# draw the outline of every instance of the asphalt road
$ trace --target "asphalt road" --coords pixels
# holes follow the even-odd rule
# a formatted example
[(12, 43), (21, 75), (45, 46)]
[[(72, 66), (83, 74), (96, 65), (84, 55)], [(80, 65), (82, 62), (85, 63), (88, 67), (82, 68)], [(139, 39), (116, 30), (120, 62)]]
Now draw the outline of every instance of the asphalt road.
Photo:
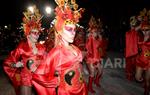
[[(143, 95), (143, 89), (140, 83), (138, 83), (134, 81), (128, 81), (125, 77), (124, 67), (125, 61), (123, 55), (123, 54), (115, 52), (108, 52), (108, 56), (103, 60), (102, 59), (103, 75), (100, 84), (101, 84), (101, 88), (97, 87), (94, 84), (93, 86), (96, 91), (96, 93), (94, 94), (89, 93), (89, 95)], [(15, 95), (14, 90), (12, 86), (2, 69), (2, 65), (1, 66), (0, 64), (0, 91), (0, 95)], [(86, 67), (84, 63), (83, 65), (84, 69), (84, 76), (86, 80), (86, 83), (88, 80), (88, 75), (89, 75)], [(1, 65), (5, 56), (1, 56), (0, 58)]]

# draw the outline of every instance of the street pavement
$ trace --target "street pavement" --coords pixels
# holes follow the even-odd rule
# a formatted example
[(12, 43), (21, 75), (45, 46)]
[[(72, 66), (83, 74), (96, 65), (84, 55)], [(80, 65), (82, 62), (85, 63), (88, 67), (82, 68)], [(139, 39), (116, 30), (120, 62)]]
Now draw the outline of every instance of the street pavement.
[[(128, 81), (125, 77), (125, 70), (124, 72), (125, 61), (122, 53), (116, 52), (108, 52), (107, 55), (107, 57), (102, 60), (103, 74), (101, 81), (100, 80), (101, 87), (96, 87), (93, 83), (93, 86), (96, 91), (96, 93), (94, 94), (90, 93), (87, 95), (143, 95), (143, 89), (140, 83), (138, 83), (134, 81)], [(1, 56), (0, 57), (0, 90), (0, 95), (15, 95), (14, 89), (13, 88), (9, 80), (6, 76), (2, 68), (2, 64), (3, 60), (4, 59), (6, 55), (4, 56), (5, 55)], [(86, 66), (85, 62), (83, 65), (84, 75), (86, 82), (88, 82), (88, 78), (89, 74), (86, 67)]]

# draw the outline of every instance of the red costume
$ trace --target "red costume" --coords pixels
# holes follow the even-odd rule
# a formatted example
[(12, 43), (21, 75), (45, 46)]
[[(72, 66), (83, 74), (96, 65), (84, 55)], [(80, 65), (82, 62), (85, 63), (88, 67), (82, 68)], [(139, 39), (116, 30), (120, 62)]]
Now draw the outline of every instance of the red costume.
[(102, 46), (101, 47), (102, 43), (102, 39), (101, 39), (99, 34), (98, 33), (98, 25), (94, 17), (92, 16), (89, 22), (89, 27), (90, 27), (88, 31), (89, 31), (89, 33), (87, 37), (86, 44), (86, 60), (85, 58), (88, 67), (89, 73), (88, 89), (91, 93), (95, 93), (94, 89), (93, 89), (92, 85), (93, 81), (95, 85), (96, 84), (97, 87), (100, 87), (100, 81), (99, 81), (102, 75), (102, 69), (100, 65), (101, 61), (100, 63), (101, 58)]
[(146, 41), (148, 42), (140, 42), (138, 43), (140, 51), (140, 52), (137, 57), (136, 59), (137, 63), (136, 65), (144, 69), (144, 70), (148, 70), (146, 69), (150, 68), (150, 41)]
[(128, 57), (136, 55), (138, 52), (138, 44), (137, 46), (138, 40), (138, 34), (136, 30), (134, 29), (132, 29), (126, 33), (126, 55), (124, 56)]
[[(148, 11), (144, 8), (142, 12), (141, 10), (141, 14), (143, 17), (141, 24), (141, 29), (143, 33), (143, 35), (141, 36), (144, 36), (140, 38), (143, 38), (139, 40), (138, 45), (139, 51), (138, 55), (136, 59), (136, 64), (137, 66), (142, 68), (144, 70), (148, 70), (150, 67), (150, 35), (149, 30), (150, 32), (150, 26), (149, 19), (148, 19), (150, 16), (150, 15), (148, 15), (146, 14), (150, 11)], [(144, 41), (147, 36), (149, 38), (145, 41)]]
[[(81, 52), (77, 47), (73, 46), (73, 47), (77, 53), (77, 55), (74, 55), (72, 52), (65, 48), (64, 48), (63, 44), (52, 49), (48, 55), (46, 60), (44, 64), (39, 66), (37, 70), (33, 76), (33, 83), (37, 90), (38, 94), (39, 95), (43, 95), (44, 92), (44, 95), (56, 95), (55, 90), (58, 85), (58, 95), (87, 95), (85, 87), (85, 83), (83, 79), (82, 69), (82, 65), (79, 63), (82, 61), (82, 57)], [(54, 75), (57, 71), (58, 77)], [(52, 90), (49, 90), (50, 89)]]
[[(82, 68), (81, 61), (82, 63), (82, 56), (81, 52), (78, 48), (74, 46), (69, 44), (70, 43), (72, 43), (67, 40), (62, 39), (64, 38), (69, 39), (70, 36), (75, 36), (75, 30), (74, 32), (75, 25), (78, 21), (78, 20), (81, 16), (80, 12), (81, 10), (82, 9), (77, 10), (77, 4), (73, 0), (70, 2), (65, 1), (67, 0), (60, 2), (59, 0), (55, 0), (58, 5), (55, 10), (56, 14), (56, 19), (54, 23), (55, 27), (55, 44), (54, 48), (51, 49), (46, 58), (40, 65), (34, 73), (32, 82), (36, 89), (38, 95), (87, 95), (87, 93), (85, 83), (83, 79)], [(64, 31), (68, 33), (72, 32), (71, 33), (73, 34), (68, 34), (68, 36), (63, 36)], [(73, 42), (74, 38), (71, 38), (72, 42)], [(73, 8), (76, 11), (72, 11)], [(71, 50), (68, 48), (69, 47), (71, 47)], [(71, 8), (69, 7), (72, 6)], [(66, 28), (67, 26), (67, 30)], [(67, 42), (67, 46), (66, 45)]]
[(126, 65), (126, 69), (125, 67), (126, 72), (126, 76), (128, 80), (133, 80), (135, 75), (136, 60), (136, 57), (138, 53), (138, 41), (139, 41), (141, 37), (140, 38), (140, 33), (137, 31), (136, 30), (137, 27), (139, 27), (137, 24), (138, 20), (137, 20), (136, 16), (132, 16), (130, 19), (130, 23), (131, 29), (127, 32), (126, 33), (125, 38), (126, 36), (125, 40), (126, 38), (126, 46), (125, 51)]
[[(36, 65), (37, 65), (41, 62), (38, 60), (42, 60), (43, 58), (43, 56), (45, 52), (45, 48), (42, 44), (38, 44), (36, 45), (38, 50), (38, 53), (37, 54), (33, 54), (32, 49), (28, 43), (29, 42), (23, 41), (22, 41), (15, 50), (12, 51), (8, 57), (4, 62), (4, 69), (7, 74), (10, 78), (12, 82), (16, 89), (17, 91), (17, 88), (21, 85), (30, 86), (32, 85), (31, 81), (32, 77), (32, 73), (31, 72), (27, 67), (27, 61), (31, 60), (29, 59), (33, 60), (35, 66)], [(19, 61), (21, 61), (24, 65), (24, 67), (20, 68), (15, 68), (11, 67), (11, 64), (14, 64), (18, 62)]]
[(102, 42), (101, 39), (95, 37), (94, 33), (92, 32), (90, 32), (88, 36), (88, 38), (86, 44), (87, 54), (86, 58), (87, 64), (93, 64), (97, 62), (100, 62), (101, 54), (100, 55), (101, 46)]
[[(40, 23), (41, 16), (38, 9), (37, 10), (36, 6), (33, 6), (35, 13), (33, 14), (30, 10), (26, 10), (28, 11), (23, 13), (24, 14), (23, 23), (24, 33), (26, 37), (26, 40), (21, 41), (17, 47), (12, 51), (8, 57), (4, 62), (4, 69), (7, 74), (12, 82), (15, 88), (16, 92), (17, 95), (23, 94), (24, 95), (30, 94), (32, 93), (30, 89), (31, 89), (32, 84), (31, 82), (32, 78), (32, 74), (31, 71), (37, 68), (37, 67), (41, 62), (41, 60), (43, 60), (46, 53), (45, 52), (45, 48), (43, 44), (40, 44), (37, 42), (39, 37), (39, 32), (41, 32), (41, 21)], [(27, 88), (28, 88), (28, 90), (24, 89)]]
[(126, 59), (126, 69), (125, 67), (127, 79), (132, 80), (134, 79), (135, 70), (136, 64), (136, 58), (138, 54), (139, 47), (138, 46), (138, 42), (142, 40), (143, 38), (140, 32), (136, 31), (134, 30), (136, 29), (132, 29), (126, 33), (126, 48), (125, 53), (126, 51), (125, 55)]

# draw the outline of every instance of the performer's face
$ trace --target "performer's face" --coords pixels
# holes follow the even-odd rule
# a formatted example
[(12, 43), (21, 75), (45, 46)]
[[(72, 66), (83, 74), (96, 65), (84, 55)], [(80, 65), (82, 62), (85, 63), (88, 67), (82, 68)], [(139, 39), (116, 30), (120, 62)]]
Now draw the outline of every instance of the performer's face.
[(70, 43), (72, 43), (74, 41), (75, 33), (76, 33), (75, 30), (76, 27), (75, 24), (66, 24), (65, 26), (64, 24), (63, 30), (61, 34), (62, 38), (66, 41)]
[(34, 30), (31, 30), (30, 34), (28, 36), (31, 41), (35, 43), (38, 41), (39, 35), (39, 31), (36, 29), (32, 29)]
[(140, 16), (139, 16), (136, 18), (140, 21), (142, 21), (142, 17)]
[(148, 34), (146, 35), (150, 37), (150, 29), (148, 29), (146, 34)]
[(148, 39), (146, 40), (150, 39), (150, 29), (148, 27), (147, 29), (143, 29), (142, 31), (144, 35), (145, 39)]

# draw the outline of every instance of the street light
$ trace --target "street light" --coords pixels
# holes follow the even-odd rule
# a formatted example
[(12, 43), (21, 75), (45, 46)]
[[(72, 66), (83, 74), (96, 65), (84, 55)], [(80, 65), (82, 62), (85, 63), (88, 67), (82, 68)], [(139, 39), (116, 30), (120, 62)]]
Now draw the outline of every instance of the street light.
[(52, 10), (51, 7), (47, 6), (46, 6), (45, 10), (47, 14), (50, 14)]
[[(49, 25), (50, 23), (50, 18), (51, 20), (50, 16), (52, 16), (52, 12), (53, 10), (48, 4), (47, 7), (46, 5), (44, 10), (45, 12), (45, 16), (46, 14), (44, 21), (45, 19), (45, 23), (46, 27), (50, 27)], [(47, 25), (48, 25), (49, 26), (47, 26)]]
[(34, 9), (33, 6), (29, 6), (28, 9), (30, 11), (33, 13), (34, 13)]
[(6, 25), (3, 27), (6, 29), (9, 27)]

